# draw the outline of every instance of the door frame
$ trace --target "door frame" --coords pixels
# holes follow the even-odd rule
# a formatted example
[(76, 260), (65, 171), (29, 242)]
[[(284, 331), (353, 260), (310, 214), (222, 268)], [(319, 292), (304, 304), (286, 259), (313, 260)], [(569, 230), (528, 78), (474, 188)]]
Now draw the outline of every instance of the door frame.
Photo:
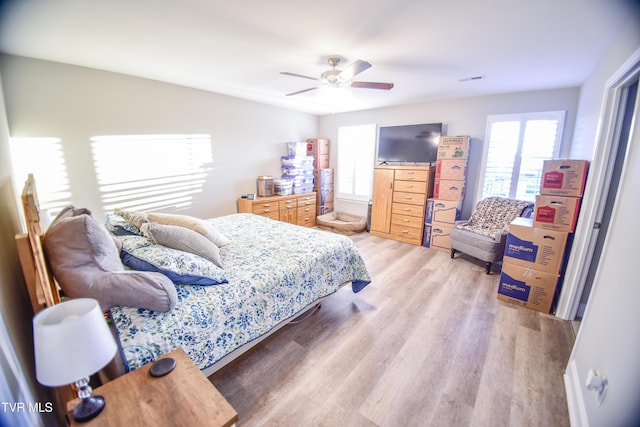
[(640, 49), (637, 49), (607, 81), (597, 133), (597, 139), (588, 173), (589, 175), (583, 198), (583, 202), (567, 267), (563, 286), (556, 309), (556, 317), (568, 320), (575, 319), (598, 237), (598, 230), (594, 225), (601, 222), (606, 202), (606, 197), (611, 181), (618, 146), (628, 86), (640, 75)]

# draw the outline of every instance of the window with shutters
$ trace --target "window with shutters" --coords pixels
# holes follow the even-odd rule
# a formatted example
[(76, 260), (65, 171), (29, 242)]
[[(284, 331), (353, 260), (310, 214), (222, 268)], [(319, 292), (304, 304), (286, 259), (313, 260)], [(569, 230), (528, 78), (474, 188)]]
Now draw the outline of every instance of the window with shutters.
[(339, 127), (338, 132), (336, 189), (337, 198), (360, 201), (368, 201), (371, 197), (376, 138), (376, 124), (368, 124), (369, 125), (345, 126)]
[(492, 115), (488, 117), (486, 136), (484, 147), (483, 160), (478, 189), (478, 200), (493, 196), (507, 197), (534, 202), (539, 191), (543, 161), (549, 159), (557, 158), (560, 148), (565, 111), (553, 111), (551, 112), (542, 112), (502, 115)]

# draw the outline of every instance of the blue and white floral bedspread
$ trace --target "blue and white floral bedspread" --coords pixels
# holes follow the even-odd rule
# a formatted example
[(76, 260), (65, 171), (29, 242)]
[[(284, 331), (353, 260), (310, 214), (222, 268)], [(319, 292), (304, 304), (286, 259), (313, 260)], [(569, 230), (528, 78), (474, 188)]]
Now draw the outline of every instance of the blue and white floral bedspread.
[(351, 281), (355, 293), (371, 282), (368, 271), (353, 241), (347, 237), (319, 230), (295, 226), (250, 214), (235, 214), (209, 220), (232, 241), (221, 249), (223, 264), (229, 283), (210, 286), (177, 285), (178, 305), (168, 313), (114, 306), (110, 312), (119, 337), (123, 359), (128, 370), (133, 370), (177, 348), (182, 348), (201, 369), (206, 369), (234, 350), (268, 332), (281, 322), (294, 317), (316, 300), (336, 292), (343, 283)]

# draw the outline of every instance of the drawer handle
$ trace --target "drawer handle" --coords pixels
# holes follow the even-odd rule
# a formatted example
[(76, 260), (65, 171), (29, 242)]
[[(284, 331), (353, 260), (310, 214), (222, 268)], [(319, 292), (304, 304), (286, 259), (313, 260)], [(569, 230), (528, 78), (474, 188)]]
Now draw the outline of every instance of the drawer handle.
[(408, 219), (403, 219), (403, 221), (407, 223), (410, 222)]
[(271, 205), (269, 203), (265, 203), (264, 205), (263, 203), (263, 207), (268, 207)]
[(264, 209), (265, 214), (266, 212), (270, 212), (270, 209)]
[(414, 198), (410, 197), (405, 197), (406, 200), (411, 200)]
[(402, 230), (403, 235), (404, 234), (408, 234), (410, 232), (407, 230)]
[(403, 208), (404, 211), (409, 212), (412, 210), (409, 208)]

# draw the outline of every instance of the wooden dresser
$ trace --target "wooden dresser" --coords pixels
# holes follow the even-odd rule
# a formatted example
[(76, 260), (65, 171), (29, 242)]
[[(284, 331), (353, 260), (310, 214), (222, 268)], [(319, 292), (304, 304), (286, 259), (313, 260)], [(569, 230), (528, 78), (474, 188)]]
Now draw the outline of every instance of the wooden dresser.
[(435, 167), (425, 166), (379, 166), (374, 169), (373, 205), (372, 205), (370, 234), (381, 237), (389, 238), (421, 246), (423, 237), (425, 208), (427, 198), (432, 197)]
[(272, 219), (303, 226), (312, 227), (316, 225), (316, 192), (302, 194), (285, 196), (278, 196), (258, 197), (254, 200), (241, 198), (237, 200), (237, 208), (239, 213), (252, 213), (268, 217)]

